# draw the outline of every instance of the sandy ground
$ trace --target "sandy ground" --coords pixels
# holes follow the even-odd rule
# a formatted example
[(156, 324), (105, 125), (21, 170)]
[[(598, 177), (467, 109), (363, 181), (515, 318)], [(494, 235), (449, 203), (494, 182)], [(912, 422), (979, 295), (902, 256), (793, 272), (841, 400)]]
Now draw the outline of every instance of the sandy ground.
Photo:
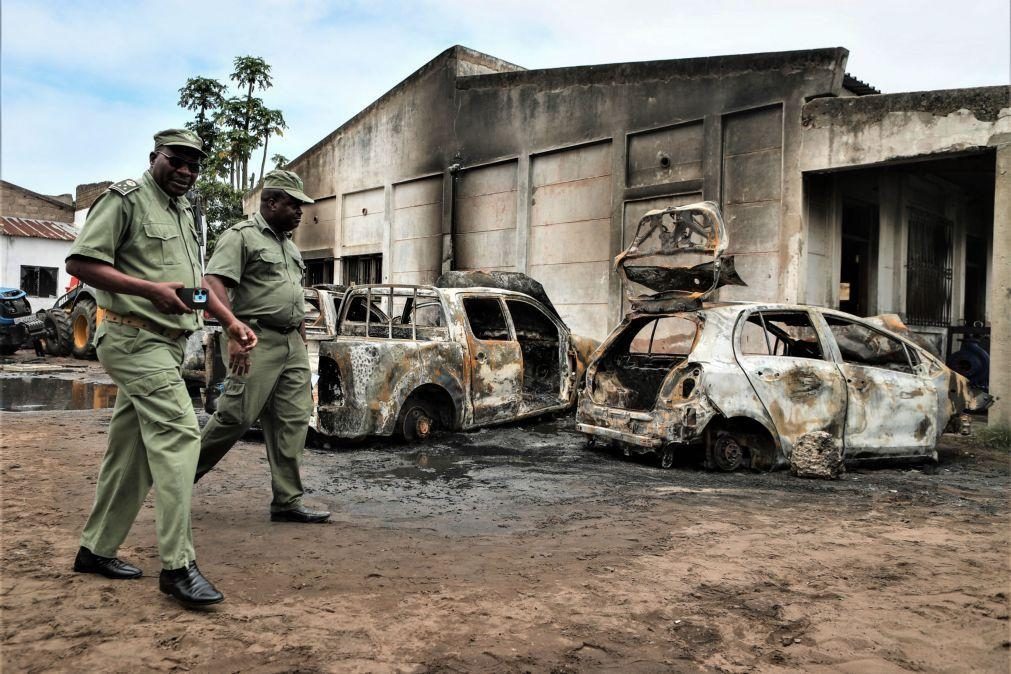
[[(144, 579), (117, 582), (69, 571), (89, 508), (111, 413), (101, 410), (1, 413), (2, 557), (2, 671), (427, 672), (727, 671), (803, 672), (1009, 671), (1009, 457), (946, 435), (938, 466), (863, 468), (833, 482), (800, 480), (785, 474), (710, 474), (688, 466), (669, 470), (583, 447), (568, 418), (442, 437), (424, 448), (374, 442), (334, 451), (307, 450), (303, 469), (310, 503), (335, 511), (327, 526), (268, 522), (269, 472), (257, 438), (239, 444), (194, 494), (193, 525), (201, 569), (228, 597), (217, 609), (186, 612), (158, 593), (154, 511), (149, 499), (120, 554), (145, 570)], [(100, 374), (78, 372), (69, 376), (100, 381)]]

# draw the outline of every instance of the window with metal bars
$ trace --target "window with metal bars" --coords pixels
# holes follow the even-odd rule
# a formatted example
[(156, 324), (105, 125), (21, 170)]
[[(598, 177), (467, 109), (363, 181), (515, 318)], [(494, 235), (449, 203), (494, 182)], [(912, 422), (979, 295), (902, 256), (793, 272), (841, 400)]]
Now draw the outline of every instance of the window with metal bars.
[(57, 268), (21, 265), (20, 288), (30, 296), (39, 297), (56, 297), (58, 272)]
[(323, 259), (315, 259), (305, 260), (306, 268), (306, 277), (304, 283), (307, 286), (313, 286), (319, 284), (332, 284), (334, 281), (334, 262), (333, 258), (325, 258)]
[(377, 284), (382, 282), (382, 254), (374, 255), (348, 256), (341, 258), (342, 282), (347, 285)]
[(915, 208), (909, 208), (906, 291), (906, 323), (910, 325), (933, 326), (946, 326), (950, 324), (952, 278), (952, 247), (953, 227), (951, 222), (940, 215)]

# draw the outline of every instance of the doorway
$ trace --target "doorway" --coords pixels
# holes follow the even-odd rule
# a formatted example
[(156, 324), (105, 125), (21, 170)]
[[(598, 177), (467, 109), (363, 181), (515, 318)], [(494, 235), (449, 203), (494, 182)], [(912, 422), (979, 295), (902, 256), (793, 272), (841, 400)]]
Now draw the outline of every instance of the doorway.
[(840, 263), (839, 310), (859, 316), (868, 316), (871, 312), (871, 288), (877, 263), (878, 247), (878, 205), (849, 199), (844, 199), (842, 206), (841, 233), (842, 237)]

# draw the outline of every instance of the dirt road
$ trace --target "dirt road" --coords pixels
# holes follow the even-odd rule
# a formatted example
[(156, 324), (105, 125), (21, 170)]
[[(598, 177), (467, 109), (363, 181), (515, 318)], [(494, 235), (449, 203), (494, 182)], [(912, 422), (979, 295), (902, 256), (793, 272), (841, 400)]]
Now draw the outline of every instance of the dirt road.
[(304, 471), (310, 503), (334, 510), (334, 522), (320, 526), (268, 522), (269, 475), (262, 446), (254, 439), (238, 446), (195, 492), (193, 525), (201, 568), (228, 597), (215, 611), (185, 612), (158, 593), (153, 505), (146, 504), (121, 554), (145, 570), (142, 580), (114, 582), (69, 571), (80, 530), (90, 507), (110, 411), (2, 412), (2, 671), (426, 672), (743, 671), (1005, 671), (1009, 669), (1009, 468), (1007, 455), (973, 448), (957, 437), (945, 441), (939, 466), (862, 469), (836, 482), (804, 481), (785, 474), (710, 474), (688, 467), (668, 471), (584, 447), (568, 419), (448, 436), (422, 449), (377, 443), (337, 451), (307, 450)]

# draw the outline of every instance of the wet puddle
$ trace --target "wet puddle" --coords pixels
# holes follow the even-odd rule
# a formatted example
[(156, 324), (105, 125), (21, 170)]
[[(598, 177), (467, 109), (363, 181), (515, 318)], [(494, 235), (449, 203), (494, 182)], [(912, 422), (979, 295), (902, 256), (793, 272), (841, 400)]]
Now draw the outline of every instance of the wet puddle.
[(71, 380), (24, 377), (0, 379), (0, 411), (25, 412), (56, 410), (94, 410), (114, 407), (116, 398), (117, 386), (110, 384), (98, 384)]

